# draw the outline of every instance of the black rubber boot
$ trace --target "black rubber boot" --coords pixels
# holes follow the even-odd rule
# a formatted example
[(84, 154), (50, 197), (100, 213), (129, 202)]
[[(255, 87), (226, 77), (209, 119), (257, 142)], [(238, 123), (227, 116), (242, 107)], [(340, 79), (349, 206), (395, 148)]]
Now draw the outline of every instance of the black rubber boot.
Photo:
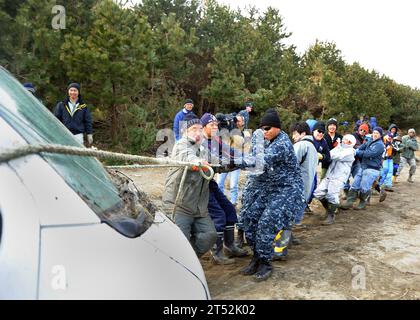
[(252, 275), (256, 273), (260, 263), (260, 261), (256, 253), (254, 251), (254, 254), (249, 264), (245, 267), (240, 270), (240, 273), (244, 275)]
[(318, 200), (321, 202), (321, 203), (323, 207), (327, 212), (328, 209), (328, 205), (329, 203), (327, 199), (325, 198), (321, 199)]
[(337, 211), (338, 207), (338, 205), (330, 203), (328, 205), (328, 211), (327, 216), (324, 222), (323, 221), (323, 225), (330, 225), (334, 223), (335, 219), (335, 215)]
[(369, 191), (364, 193), (360, 192), (360, 196), (359, 197), (360, 201), (356, 208), (354, 209), (359, 210), (364, 210), (366, 207), (367, 202), (369, 197), (370, 197), (370, 189)]
[(293, 233), (292, 233), (290, 242), (289, 243), (289, 247), (291, 247), (293, 245), (301, 245), (302, 243), (302, 241), (298, 238), (295, 237)]
[(345, 210), (351, 209), (353, 206), (354, 202), (355, 202), (358, 195), (358, 191), (351, 189), (348, 192), (347, 199), (345, 203), (339, 207), (342, 209)]
[(273, 267), (270, 261), (262, 260), (260, 258), (260, 262), (257, 270), (255, 274), (254, 275), (255, 280), (258, 281), (264, 281), (268, 279), (271, 276)]
[(236, 260), (229, 258), (224, 255), (223, 246), (223, 233), (218, 233), (216, 243), (212, 249), (210, 251), (213, 263), (221, 265), (233, 264)]
[(226, 226), (226, 228), (224, 232), (224, 247), (225, 253), (227, 257), (243, 257), (248, 255), (249, 254), (247, 250), (242, 249), (236, 246), (234, 239), (234, 226)]
[(384, 186), (381, 186), (380, 189), (379, 194), (380, 192), (379, 201), (380, 202), (381, 202), (385, 201), (387, 194), (385, 189)]
[(372, 192), (370, 191), (369, 195), (366, 201), (366, 205), (369, 206), (371, 205)]
[(245, 235), (243, 230), (239, 229), (237, 231), (237, 236), (236, 245), (238, 248), (242, 248), (245, 244)]

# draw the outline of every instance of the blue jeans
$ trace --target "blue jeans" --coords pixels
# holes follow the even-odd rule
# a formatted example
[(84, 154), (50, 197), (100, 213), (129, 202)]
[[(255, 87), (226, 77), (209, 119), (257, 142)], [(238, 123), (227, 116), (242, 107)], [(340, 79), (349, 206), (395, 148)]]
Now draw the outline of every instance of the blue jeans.
[(238, 220), (237, 219), (236, 209), (233, 205), (221, 191), (215, 181), (211, 180), (209, 184), (209, 196), (208, 211), (211, 218), (213, 222), (217, 232), (223, 232), (226, 226), (231, 226), (236, 224)]
[(381, 173), (381, 179), (379, 183), (379, 185), (383, 185), (386, 187), (392, 187), (392, 178), (394, 169), (393, 160), (391, 159), (386, 159), (383, 161), (383, 165)]
[(236, 170), (228, 173), (221, 173), (218, 178), (218, 185), (220, 190), (224, 193), (224, 189), (225, 181), (227, 176), (230, 175), (230, 199), (233, 204), (236, 205), (238, 197), (238, 188), (240, 172), (240, 168)]
[(371, 169), (361, 169), (354, 179), (351, 189), (356, 191), (360, 191), (361, 193), (365, 193), (369, 192), (371, 188), (373, 183), (378, 177), (380, 173), (380, 171), (379, 170)]
[[(315, 173), (314, 179), (313, 181), (311, 194), (308, 200), (307, 199), (308, 206), (311, 203), (314, 197), (314, 193), (316, 189), (318, 184), (317, 177), (317, 173)], [(303, 218), (303, 213), (302, 215), (302, 220)]]
[[(316, 173), (313, 180), (311, 194), (309, 198), (308, 200), (307, 198), (307, 207), (311, 203), (314, 197), (314, 193), (318, 185), (317, 177), (317, 173)], [(305, 209), (302, 210), (297, 212), (295, 219), (295, 224), (300, 224), (302, 221), (304, 217), (305, 211)]]
[[(352, 176), (354, 180), (355, 178), (361, 169), (361, 165), (359, 161), (355, 161), (352, 166), (351, 171), (351, 176)], [(348, 180), (345, 185), (344, 188), (344, 190), (349, 190), (350, 188), (350, 181)]]

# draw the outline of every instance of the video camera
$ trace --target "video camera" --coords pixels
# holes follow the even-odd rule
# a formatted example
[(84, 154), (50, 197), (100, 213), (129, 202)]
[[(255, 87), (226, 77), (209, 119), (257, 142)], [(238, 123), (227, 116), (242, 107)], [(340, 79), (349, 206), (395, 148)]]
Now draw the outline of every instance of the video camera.
[(229, 131), (230, 131), (237, 128), (237, 120), (236, 115), (235, 113), (227, 114), (218, 113), (215, 115), (218, 121), (219, 129), (219, 130), (226, 129)]

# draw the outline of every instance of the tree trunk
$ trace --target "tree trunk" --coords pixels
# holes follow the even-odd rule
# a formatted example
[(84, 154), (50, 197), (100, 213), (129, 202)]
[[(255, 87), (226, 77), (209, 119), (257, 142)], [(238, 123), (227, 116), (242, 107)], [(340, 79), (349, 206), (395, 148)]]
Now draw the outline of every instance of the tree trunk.
[(117, 143), (117, 136), (119, 124), (118, 113), (118, 107), (116, 103), (115, 104), (116, 91), (115, 84), (112, 85), (113, 97), (112, 101), (113, 100), (111, 108), (111, 140), (114, 145)]

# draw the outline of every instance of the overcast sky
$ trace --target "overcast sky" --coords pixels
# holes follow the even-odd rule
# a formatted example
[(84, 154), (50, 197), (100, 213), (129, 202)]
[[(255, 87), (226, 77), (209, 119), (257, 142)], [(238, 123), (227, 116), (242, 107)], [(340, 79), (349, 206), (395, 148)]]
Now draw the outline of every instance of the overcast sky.
[(348, 63), (357, 61), (364, 67), (375, 70), (390, 77), (400, 83), (420, 88), (420, 0), (272, 0), (216, 0), (222, 3), (229, 4), (233, 10), (239, 7), (243, 8), (251, 4), (263, 10), (269, 6), (278, 8), (283, 17), (287, 31), (292, 32), (290, 42), (296, 45), (299, 53), (303, 52), (318, 39), (322, 41), (334, 41)]

